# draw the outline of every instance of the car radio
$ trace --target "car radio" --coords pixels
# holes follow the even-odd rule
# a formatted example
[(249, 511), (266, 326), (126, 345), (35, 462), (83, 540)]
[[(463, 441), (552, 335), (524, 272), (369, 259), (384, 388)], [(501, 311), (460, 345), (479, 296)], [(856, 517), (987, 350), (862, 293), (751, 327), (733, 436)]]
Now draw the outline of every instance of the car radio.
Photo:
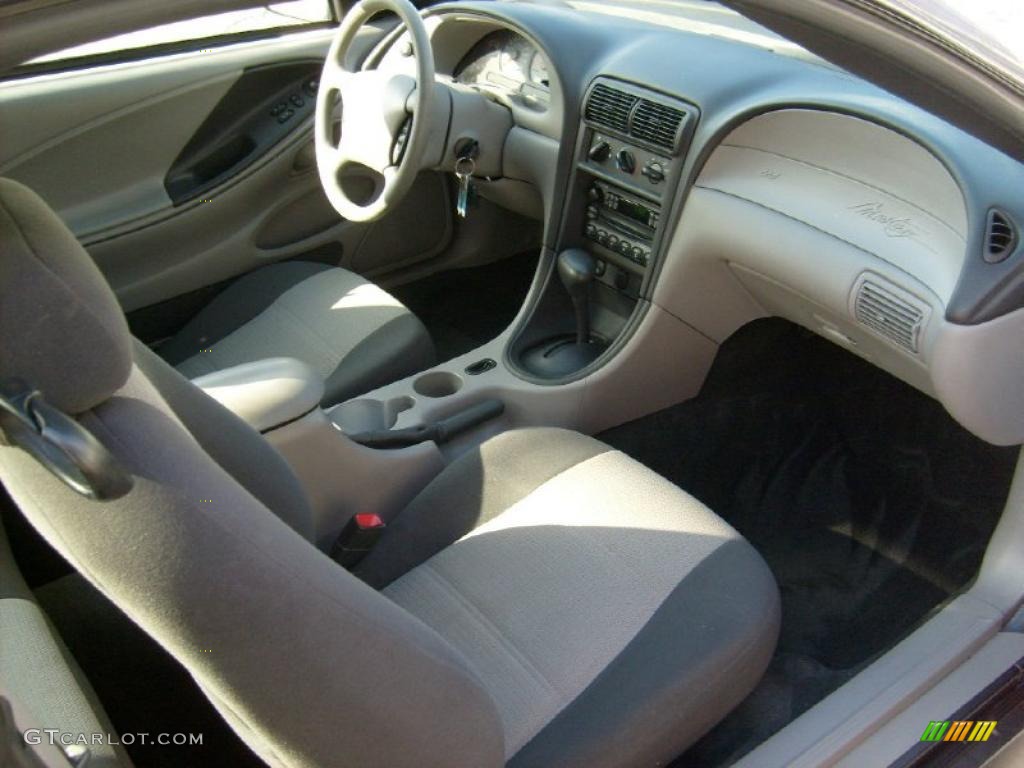
[(584, 234), (587, 239), (616, 253), (643, 267), (650, 263), (651, 250), (659, 222), (660, 211), (657, 205), (640, 199), (602, 181), (596, 181), (589, 187)]

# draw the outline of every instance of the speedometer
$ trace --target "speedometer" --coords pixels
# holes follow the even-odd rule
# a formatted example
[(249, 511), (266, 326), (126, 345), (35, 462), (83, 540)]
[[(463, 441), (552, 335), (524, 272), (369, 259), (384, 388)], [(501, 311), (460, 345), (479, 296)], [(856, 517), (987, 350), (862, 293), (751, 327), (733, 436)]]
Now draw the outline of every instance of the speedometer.
[(503, 74), (521, 81), (525, 79), (526, 62), (524, 53), (513, 41), (505, 45), (500, 52), (499, 57), (499, 67)]
[(547, 62), (544, 56), (539, 51), (535, 53), (530, 66), (529, 79), (533, 84), (545, 88), (549, 87), (550, 76)]

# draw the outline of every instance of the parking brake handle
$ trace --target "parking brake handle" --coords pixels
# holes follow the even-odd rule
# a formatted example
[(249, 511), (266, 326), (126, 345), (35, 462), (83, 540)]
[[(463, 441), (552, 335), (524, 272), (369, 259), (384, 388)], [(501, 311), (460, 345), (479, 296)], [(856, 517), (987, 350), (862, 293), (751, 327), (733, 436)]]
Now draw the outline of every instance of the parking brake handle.
[(367, 447), (384, 449), (406, 447), (427, 441), (433, 441), (438, 444), (446, 443), (458, 435), (501, 415), (505, 409), (504, 401), (497, 399), (487, 399), (442, 420), (429, 424), (395, 430), (380, 430), (364, 432), (347, 436), (354, 442)]

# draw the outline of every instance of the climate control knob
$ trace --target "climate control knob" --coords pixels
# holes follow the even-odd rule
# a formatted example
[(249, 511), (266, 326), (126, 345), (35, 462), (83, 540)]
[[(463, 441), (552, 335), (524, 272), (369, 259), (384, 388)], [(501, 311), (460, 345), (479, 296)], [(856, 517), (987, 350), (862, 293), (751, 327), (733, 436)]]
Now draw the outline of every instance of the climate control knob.
[(619, 170), (628, 174), (633, 174), (636, 168), (636, 158), (628, 149), (621, 149), (616, 156), (616, 164)]
[(588, 153), (588, 158), (595, 162), (601, 163), (609, 158), (611, 150), (611, 145), (606, 141), (599, 141), (592, 146)]

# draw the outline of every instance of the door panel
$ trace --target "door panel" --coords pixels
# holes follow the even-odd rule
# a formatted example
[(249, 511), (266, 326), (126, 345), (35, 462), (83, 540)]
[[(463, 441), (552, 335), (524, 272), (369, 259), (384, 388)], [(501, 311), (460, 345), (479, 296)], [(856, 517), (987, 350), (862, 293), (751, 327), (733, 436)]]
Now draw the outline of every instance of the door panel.
[[(445, 180), (434, 174), (423, 174), (408, 202), (394, 216), (370, 226), (340, 220), (321, 194), (313, 157), (310, 100), (282, 123), (271, 112), (281, 99), (299, 93), (324, 56), (334, 30), (318, 30), (218, 48), (12, 81), (0, 85), (0, 174), (27, 183), (52, 205), (82, 241), (112, 285), (127, 312), (213, 284), (271, 262), (319, 249), (340, 253), (339, 262), (373, 275), (432, 256), (445, 247), (452, 231)], [(378, 227), (398, 225), (406, 237), (385, 254), (363, 247), (382, 239), (366, 236)], [(366, 48), (382, 30), (366, 27)], [(427, 215), (439, 220), (422, 225)]]

